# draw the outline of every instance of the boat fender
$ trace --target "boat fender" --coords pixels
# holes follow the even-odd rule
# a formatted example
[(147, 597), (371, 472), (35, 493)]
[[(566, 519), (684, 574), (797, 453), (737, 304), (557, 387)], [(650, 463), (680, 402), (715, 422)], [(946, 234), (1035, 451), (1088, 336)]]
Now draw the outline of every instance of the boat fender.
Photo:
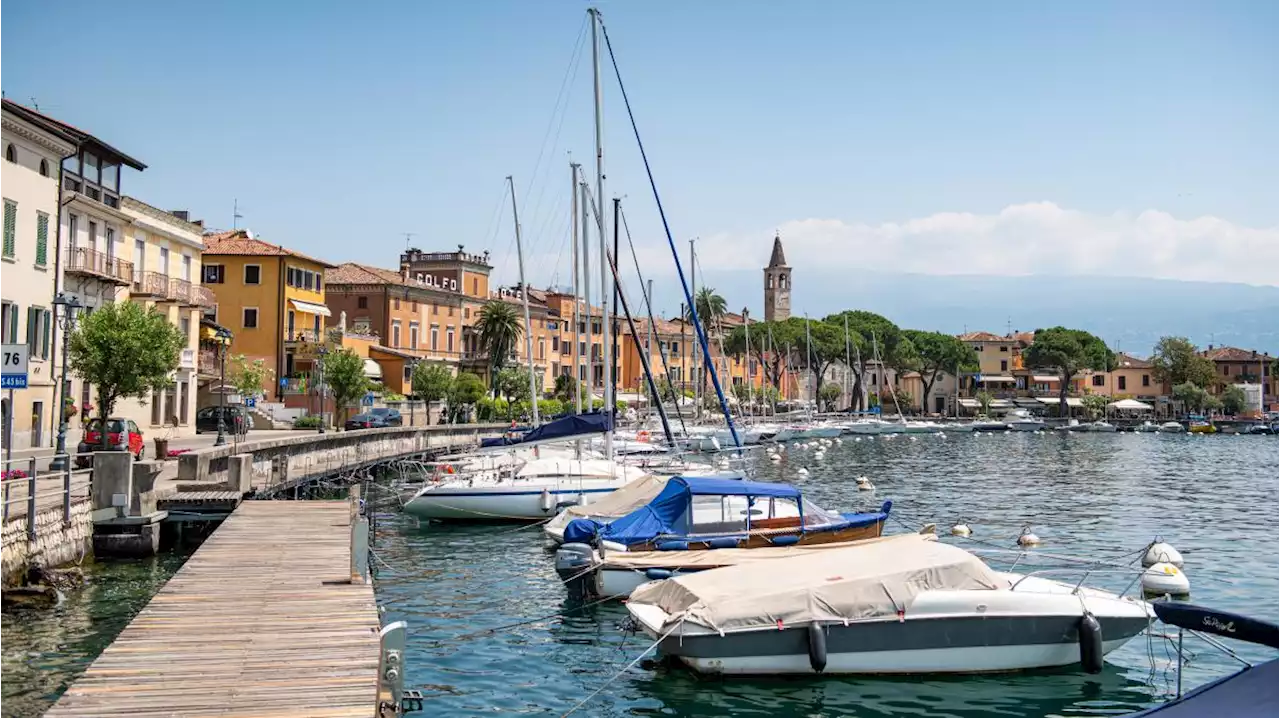
[(736, 548), (739, 544), (739, 539), (732, 537), (718, 537), (708, 541), (709, 548), (713, 549)]
[(554, 504), (552, 496), (548, 489), (544, 488), (541, 493), (540, 502), (540, 507), (543, 512), (548, 512), (553, 508)]
[(784, 535), (776, 537), (772, 541), (772, 545), (777, 546), (789, 546), (797, 544), (801, 537), (794, 535)]
[(821, 673), (825, 670), (828, 658), (825, 632), (819, 623), (815, 622), (809, 624), (807, 631), (809, 660), (811, 668), (817, 673)]
[(1097, 674), (1101, 672), (1103, 665), (1103, 642), (1102, 629), (1099, 621), (1090, 613), (1086, 612), (1079, 621), (1078, 632), (1081, 665), (1084, 671), (1090, 674)]
[(1142, 566), (1148, 567), (1161, 562), (1172, 564), (1181, 569), (1184, 564), (1182, 555), (1171, 545), (1165, 542), (1158, 536), (1147, 549), (1142, 559)]
[(1147, 568), (1141, 576), (1140, 583), (1145, 594), (1152, 595), (1168, 595), (1176, 597), (1182, 597), (1190, 595), (1190, 586), (1188, 577), (1176, 566), (1171, 563), (1159, 562)]
[(645, 575), (647, 579), (653, 581), (667, 579), (673, 577), (673, 573), (670, 569), (654, 568), (650, 568), (645, 570)]
[(657, 543), (656, 548), (660, 551), (679, 551), (688, 550), (688, 542), (679, 540), (669, 540), (667, 541), (662, 541)]

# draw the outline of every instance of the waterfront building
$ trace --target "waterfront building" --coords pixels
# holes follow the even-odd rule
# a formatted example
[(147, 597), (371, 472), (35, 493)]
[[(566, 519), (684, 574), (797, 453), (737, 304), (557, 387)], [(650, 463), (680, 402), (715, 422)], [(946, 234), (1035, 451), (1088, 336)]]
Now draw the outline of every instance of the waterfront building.
[(1256, 392), (1261, 398), (1261, 411), (1273, 411), (1277, 409), (1276, 365), (1277, 359), (1268, 353), (1228, 346), (1215, 347), (1210, 344), (1201, 354), (1214, 362), (1216, 382), (1208, 388), (1215, 395), (1220, 394), (1227, 386), (1235, 384), (1261, 384), (1261, 392)]
[(1117, 400), (1131, 398), (1150, 403), (1156, 402), (1168, 396), (1169, 388), (1156, 379), (1152, 363), (1148, 360), (1118, 351), (1115, 356), (1114, 370), (1107, 372), (1100, 372), (1088, 370), (1081, 372), (1080, 393), (1100, 395)]
[(59, 202), (58, 170), (64, 158), (76, 155), (77, 138), (38, 113), (6, 99), (3, 104), (2, 142), (6, 156), (0, 175), (4, 210), (2, 266), (3, 276), (0, 334), (4, 344), (27, 344), (29, 354), (28, 388), (1, 392), (4, 440), (17, 449), (51, 445), (59, 419), (58, 400), (55, 388), (61, 376), (58, 336), (52, 300), (57, 290), (62, 263), (59, 259), (56, 234)]
[(250, 361), (262, 359), (271, 372), (262, 387), (265, 396), (283, 401), (290, 378), (308, 374), (324, 340), (323, 330), (331, 312), (326, 303), (326, 274), (334, 265), (287, 248), (264, 241), (245, 229), (204, 234), (202, 285), (213, 292), (213, 307), (205, 314), (209, 319), (227, 328), (233, 335), (229, 354), (243, 355)]

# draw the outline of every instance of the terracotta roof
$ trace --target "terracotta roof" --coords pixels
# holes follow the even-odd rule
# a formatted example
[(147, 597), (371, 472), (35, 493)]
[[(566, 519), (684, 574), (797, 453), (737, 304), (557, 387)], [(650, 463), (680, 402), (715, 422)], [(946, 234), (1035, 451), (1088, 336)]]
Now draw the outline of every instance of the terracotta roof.
[(786, 262), (782, 245), (780, 238), (780, 234), (776, 234), (768, 267), (786, 267)]
[(1232, 347), (1224, 346), (1206, 350), (1205, 355), (1212, 360), (1217, 361), (1230, 361), (1239, 362), (1263, 360), (1269, 358), (1269, 354)]
[(248, 230), (233, 230), (229, 231), (207, 233), (203, 236), (204, 246), (203, 254), (209, 256), (293, 256), (329, 268), (337, 266), (332, 264), (286, 248), (266, 242), (251, 236)]
[(402, 350), (395, 349), (378, 344), (374, 344), (369, 347), (371, 351), (376, 351), (391, 355), (399, 358), (410, 359), (416, 359), (421, 357), (419, 355)]
[(3, 108), (28, 121), (41, 126), (48, 131), (52, 131), (80, 145), (94, 145), (101, 149), (113, 154), (123, 163), (139, 171), (146, 170), (146, 165), (124, 153), (91, 134), (62, 121), (40, 112), (34, 109), (5, 98), (3, 102)]
[(1152, 368), (1151, 362), (1147, 360), (1135, 357), (1125, 353), (1116, 353), (1116, 368)]
[(1013, 336), (1014, 340), (1029, 345), (1034, 342), (1035, 333), (1029, 331), (1027, 332), (1016, 332)]
[(1003, 336), (984, 331), (975, 331), (962, 334), (957, 337), (963, 341), (1007, 342), (1012, 342), (1015, 340), (1007, 336)]

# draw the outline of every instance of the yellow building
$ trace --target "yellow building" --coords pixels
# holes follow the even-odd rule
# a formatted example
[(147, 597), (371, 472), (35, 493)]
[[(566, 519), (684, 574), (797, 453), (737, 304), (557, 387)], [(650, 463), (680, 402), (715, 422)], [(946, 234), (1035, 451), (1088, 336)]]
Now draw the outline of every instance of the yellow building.
[(258, 239), (248, 229), (204, 235), (202, 284), (214, 292), (215, 304), (212, 319), (232, 332), (231, 354), (244, 354), (250, 360), (261, 359), (272, 369), (272, 376), (263, 386), (264, 395), (281, 399), (285, 391), (279, 378), (291, 376), (308, 368), (323, 337), (325, 323), (330, 311), (325, 303), (325, 271), (334, 265)]

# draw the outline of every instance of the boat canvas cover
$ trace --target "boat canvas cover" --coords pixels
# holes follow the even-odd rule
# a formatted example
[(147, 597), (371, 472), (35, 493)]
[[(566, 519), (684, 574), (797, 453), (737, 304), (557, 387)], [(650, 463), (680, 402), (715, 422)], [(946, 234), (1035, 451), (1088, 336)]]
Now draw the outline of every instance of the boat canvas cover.
[(645, 505), (599, 529), (599, 536), (603, 539), (627, 545), (649, 542), (662, 535), (685, 535), (689, 533), (693, 496), (743, 496), (761, 498), (780, 498), (799, 501), (801, 494), (795, 487), (783, 484), (752, 482), (726, 478), (703, 478), (679, 476), (670, 479), (660, 493)]
[(485, 439), (481, 444), (486, 447), (509, 446), (559, 440), (610, 431), (611, 425), (611, 414), (593, 413), (592, 414), (572, 415), (551, 421), (528, 432), (518, 439), (505, 437), (494, 439)]
[(908, 611), (915, 596), (929, 590), (1006, 590), (1010, 584), (972, 554), (957, 547), (937, 542), (884, 541), (807, 554), (779, 561), (755, 561), (645, 584), (633, 592), (629, 602), (655, 606), (668, 613), (667, 627), (684, 620), (721, 632), (773, 629), (811, 623), (843, 623), (884, 619)]
[(624, 516), (645, 505), (661, 492), (670, 477), (662, 475), (647, 475), (629, 483), (589, 504), (570, 506), (564, 510), (567, 515), (574, 518), (596, 517), (601, 518), (614, 518)]
[(902, 543), (937, 540), (935, 536), (919, 534), (902, 534), (838, 543), (800, 544), (789, 546), (773, 546), (753, 548), (727, 548), (708, 551), (611, 551), (604, 554), (600, 565), (602, 569), (643, 571), (650, 568), (687, 569), (708, 569), (735, 565), (746, 561), (784, 559), (881, 542), (895, 542)]
[(568, 458), (542, 458), (528, 461), (515, 473), (518, 478), (529, 478), (543, 476), (598, 478), (630, 477), (638, 478), (645, 473), (637, 467), (623, 465), (607, 459), (590, 459), (580, 460)]

